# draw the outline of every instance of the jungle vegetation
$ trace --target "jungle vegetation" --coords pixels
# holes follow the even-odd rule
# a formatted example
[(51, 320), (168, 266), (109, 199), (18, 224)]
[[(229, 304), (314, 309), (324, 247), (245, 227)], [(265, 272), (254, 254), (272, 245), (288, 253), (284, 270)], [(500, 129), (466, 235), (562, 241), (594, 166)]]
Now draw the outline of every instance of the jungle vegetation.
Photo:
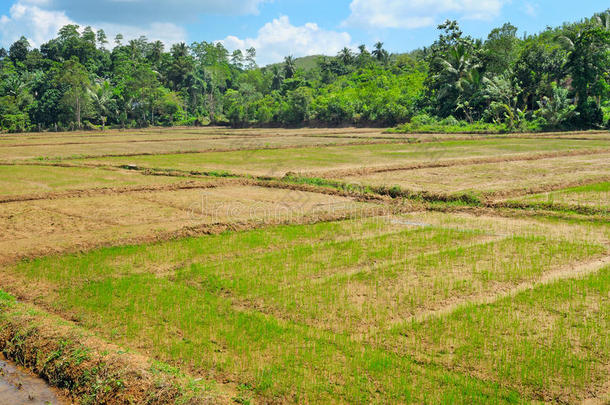
[(104, 32), (72, 25), (64, 26), (54, 39), (34, 49), (24, 36), (7, 49), (0, 49), (0, 130), (7, 132), (144, 127), (149, 126), (199, 125), (216, 124), (237, 126), (398, 126), (397, 131), (432, 132), (495, 132), (587, 129), (608, 127), (610, 118), (610, 9), (584, 20), (546, 29), (534, 35), (518, 35), (518, 29), (509, 23), (492, 30), (486, 39), (476, 39), (463, 33), (456, 21), (447, 21), (439, 26), (440, 37), (428, 47), (401, 54), (390, 54), (380, 42), (369, 49), (364, 44), (355, 49), (344, 48), (335, 56), (320, 56), (304, 65), (290, 55), (282, 63), (263, 67), (256, 66), (256, 49), (229, 51), (220, 43), (205, 42), (179, 43), (166, 50), (163, 42), (149, 42), (145, 36), (126, 42), (120, 34), (111, 43)]

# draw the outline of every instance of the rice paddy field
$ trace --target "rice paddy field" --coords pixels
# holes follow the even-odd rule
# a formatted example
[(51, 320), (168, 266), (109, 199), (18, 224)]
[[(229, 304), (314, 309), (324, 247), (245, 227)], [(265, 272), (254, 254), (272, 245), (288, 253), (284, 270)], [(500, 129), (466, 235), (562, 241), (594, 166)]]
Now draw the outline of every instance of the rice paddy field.
[(6, 359), (35, 373), (60, 392), (60, 403), (239, 404), (293, 403), (518, 404), (531, 403), (608, 404), (610, 395), (610, 133), (483, 136), (395, 135), (376, 129), (187, 129), (0, 135), (0, 351)]

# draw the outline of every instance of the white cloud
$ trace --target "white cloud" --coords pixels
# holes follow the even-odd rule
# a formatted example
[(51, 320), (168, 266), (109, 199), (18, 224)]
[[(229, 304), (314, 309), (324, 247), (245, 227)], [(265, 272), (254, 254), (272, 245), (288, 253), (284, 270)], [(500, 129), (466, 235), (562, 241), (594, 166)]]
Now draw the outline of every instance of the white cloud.
[(320, 28), (316, 23), (307, 23), (301, 26), (293, 26), (287, 16), (282, 16), (266, 24), (259, 30), (256, 38), (241, 39), (234, 36), (229, 36), (221, 41), (230, 50), (239, 49), (243, 50), (253, 46), (257, 51), (257, 60), (259, 64), (264, 65), (281, 61), (286, 55), (292, 55), (296, 57), (319, 54), (335, 54), (344, 47), (351, 47), (351, 36), (345, 32), (330, 31)]
[(118, 24), (140, 26), (156, 22), (171, 22), (177, 24), (194, 21), (201, 14), (215, 14), (234, 15), (257, 14), (260, 4), (268, 0), (134, 0), (19, 0), (25, 3), (38, 6), (50, 10), (65, 11), (66, 15), (75, 20), (88, 24), (97, 24), (103, 22)]
[(526, 2), (523, 7), (523, 11), (529, 16), (532, 17), (536, 17), (538, 13), (538, 11), (539, 5)]
[(0, 43), (7, 47), (22, 36), (26, 36), (34, 46), (38, 46), (54, 36), (62, 26), (74, 23), (62, 12), (44, 10), (35, 5), (25, 4), (21, 2), (17, 2), (10, 8), (9, 15), (2, 15), (0, 18)]
[[(68, 24), (79, 24), (66, 16), (64, 11), (51, 11), (38, 7), (46, 4), (51, 0), (20, 0), (11, 7), (8, 15), (0, 15), (0, 45), (8, 48), (11, 44), (23, 35), (27, 37), (32, 46), (38, 47), (42, 44), (55, 37), (60, 28)], [(168, 45), (186, 40), (186, 31), (181, 27), (171, 23), (152, 22), (144, 26), (136, 26), (114, 23), (103, 22), (93, 25), (94, 30), (104, 29), (111, 41), (117, 33), (122, 33), (126, 40), (139, 37), (143, 34), (151, 40), (161, 40)]]
[(155, 41), (160, 40), (168, 46), (180, 42), (187, 42), (187, 31), (182, 27), (172, 23), (165, 23), (153, 22), (144, 27), (119, 24), (106, 23), (102, 23), (94, 27), (94, 29), (103, 29), (108, 37), (110, 47), (114, 47), (114, 37), (119, 33), (123, 35), (125, 39), (124, 43), (129, 40), (145, 36), (150, 41)]
[(350, 5), (351, 15), (344, 21), (344, 25), (370, 29), (387, 28), (397, 28), (408, 29), (419, 28), (433, 25), (441, 18), (446, 18), (450, 15), (468, 19), (491, 19), (498, 16), (503, 5), (507, 0), (378, 0), (352, 0)]

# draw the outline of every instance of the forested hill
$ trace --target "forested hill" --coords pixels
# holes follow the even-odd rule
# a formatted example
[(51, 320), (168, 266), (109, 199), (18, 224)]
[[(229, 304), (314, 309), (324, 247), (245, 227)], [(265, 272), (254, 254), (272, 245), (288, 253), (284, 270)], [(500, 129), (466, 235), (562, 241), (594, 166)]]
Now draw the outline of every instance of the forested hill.
[(475, 39), (462, 32), (456, 21), (449, 21), (439, 26), (439, 38), (428, 47), (408, 54), (392, 55), (379, 42), (370, 50), (363, 45), (354, 50), (345, 48), (334, 57), (309, 57), (298, 63), (289, 55), (283, 63), (260, 68), (255, 64), (256, 50), (230, 52), (219, 43), (197, 42), (187, 45), (180, 42), (166, 51), (162, 42), (148, 42), (145, 37), (125, 42), (120, 35), (111, 41), (103, 32), (71, 25), (63, 27), (55, 38), (33, 50), (25, 37), (11, 45), (8, 51), (0, 48), (0, 128), (4, 131), (58, 130), (120, 126), (231, 124), (235, 126), (362, 125), (393, 126), (400, 124), (399, 131), (441, 130), (522, 131), (599, 128), (610, 125), (610, 9), (585, 20), (547, 29), (539, 34), (521, 37), (514, 26), (508, 23), (491, 31), (486, 39)]

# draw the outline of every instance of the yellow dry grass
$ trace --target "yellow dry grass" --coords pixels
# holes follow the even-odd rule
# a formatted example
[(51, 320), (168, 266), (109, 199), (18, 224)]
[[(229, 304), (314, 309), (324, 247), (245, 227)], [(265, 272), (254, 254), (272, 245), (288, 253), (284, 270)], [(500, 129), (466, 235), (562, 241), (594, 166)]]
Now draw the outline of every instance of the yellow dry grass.
[(306, 217), (341, 215), (350, 212), (358, 213), (359, 209), (372, 206), (371, 204), (355, 202), (350, 198), (283, 189), (269, 189), (252, 186), (221, 186), (216, 188), (165, 191), (131, 192), (121, 194), (8, 203), (0, 204), (0, 227), (3, 231), (0, 237), (0, 262), (12, 261), (18, 258), (65, 251), (88, 249), (92, 247), (153, 239), (157, 236), (204, 225), (241, 223), (260, 224), (302, 220)]
[(566, 184), (576, 184), (581, 181), (586, 182), (605, 179), (610, 177), (610, 154), (597, 154), (581, 156), (569, 156), (528, 161), (500, 162), (502, 163), (463, 165), (459, 166), (391, 171), (358, 176), (348, 176), (340, 179), (352, 183), (360, 183), (365, 185), (382, 186), (398, 186), (409, 190), (447, 193), (464, 192), (489, 193), (521, 193), (547, 186)]

